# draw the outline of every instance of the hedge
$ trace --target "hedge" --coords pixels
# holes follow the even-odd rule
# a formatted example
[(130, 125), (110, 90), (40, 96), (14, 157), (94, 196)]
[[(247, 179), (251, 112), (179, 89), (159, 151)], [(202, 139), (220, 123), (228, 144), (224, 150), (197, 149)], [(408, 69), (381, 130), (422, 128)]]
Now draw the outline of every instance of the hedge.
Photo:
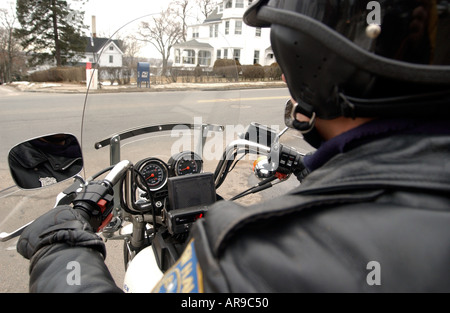
[(86, 80), (86, 71), (84, 67), (55, 67), (47, 70), (35, 72), (30, 75), (30, 81), (37, 82), (80, 82)]

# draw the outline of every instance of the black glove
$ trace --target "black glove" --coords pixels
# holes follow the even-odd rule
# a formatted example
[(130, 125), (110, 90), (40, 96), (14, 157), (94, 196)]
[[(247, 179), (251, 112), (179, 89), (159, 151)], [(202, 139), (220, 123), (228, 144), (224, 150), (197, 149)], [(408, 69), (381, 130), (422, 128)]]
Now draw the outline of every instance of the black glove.
[(89, 222), (90, 216), (84, 212), (66, 205), (54, 208), (37, 219), (24, 230), (17, 244), (17, 251), (27, 259), (31, 259), (37, 251), (44, 247), (55, 244), (62, 243), (72, 246), (77, 246), (90, 247), (102, 253), (105, 258), (106, 252), (104, 244), (101, 238), (95, 234), (93, 229)]
[(296, 170), (292, 173), (297, 177), (297, 179), (301, 184), (305, 178), (310, 174), (310, 172), (306, 167), (301, 170)]
[(84, 212), (89, 218), (90, 223), (96, 232), (100, 231), (108, 224), (112, 217), (113, 199), (113, 191), (111, 186), (103, 182), (95, 182), (95, 181), (88, 184), (77, 196), (73, 201), (74, 209)]

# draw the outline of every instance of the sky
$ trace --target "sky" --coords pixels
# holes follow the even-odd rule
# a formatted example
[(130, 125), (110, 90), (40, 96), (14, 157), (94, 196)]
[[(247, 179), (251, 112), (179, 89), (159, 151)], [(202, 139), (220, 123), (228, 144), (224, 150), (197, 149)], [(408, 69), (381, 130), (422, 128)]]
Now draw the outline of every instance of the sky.
[[(120, 28), (131, 21), (146, 15), (157, 14), (163, 11), (169, 4), (171, 0), (88, 0), (83, 7), (85, 14), (84, 24), (89, 27), (87, 35), (90, 35), (92, 24), (92, 16), (96, 15), (96, 28), (98, 37), (110, 37)], [(122, 38), (136, 31), (140, 21), (144, 21), (145, 17), (130, 24), (122, 29), (119, 33)], [(15, 10), (15, 6), (16, 0), (0, 0), (0, 8), (11, 9)], [(141, 49), (141, 54), (148, 55), (156, 55), (156, 57), (161, 57), (155, 51), (152, 45), (148, 45)], [(67, 0), (71, 8), (77, 9), (77, 1)]]
[[(132, 20), (148, 14), (159, 13), (165, 8), (167, 7), (170, 1), (166, 0), (89, 0), (87, 4), (84, 6), (85, 14), (85, 25), (91, 27), (92, 15), (96, 15), (97, 35), (106, 36), (110, 36), (119, 28)], [(126, 27), (126, 29), (130, 29), (140, 22), (134, 22), (134, 23)]]
[[(85, 12), (85, 25), (91, 27), (92, 15), (96, 15), (97, 34), (108, 36), (113, 34), (117, 29), (133, 19), (146, 15), (146, 14), (159, 13), (172, 1), (169, 0), (89, 0), (83, 8)], [(15, 0), (0, 0), (0, 8), (5, 8), (9, 10), (11, 8), (15, 9)], [(71, 7), (76, 8), (77, 1), (67, 0)], [(133, 24), (139, 24), (137, 22)]]

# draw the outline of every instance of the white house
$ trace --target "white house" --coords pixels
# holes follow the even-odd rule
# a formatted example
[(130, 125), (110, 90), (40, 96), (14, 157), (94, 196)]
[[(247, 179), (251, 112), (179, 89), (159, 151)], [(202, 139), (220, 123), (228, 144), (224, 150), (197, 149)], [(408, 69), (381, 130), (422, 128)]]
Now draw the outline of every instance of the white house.
[(78, 62), (84, 64), (89, 62), (93, 64), (98, 64), (102, 67), (123, 67), (123, 52), (119, 47), (119, 43), (115, 40), (108, 42), (110, 40), (108, 38), (104, 38), (94, 37), (93, 38), (85, 37), (87, 42), (86, 52), (83, 58)]
[(274, 56), (270, 42), (270, 30), (267, 28), (256, 28), (247, 26), (243, 21), (243, 16), (245, 11), (252, 2), (252, 0), (227, 0), (218, 4), (216, 9), (202, 24), (192, 25), (188, 27), (187, 41), (174, 46), (172, 55), (174, 55), (173, 66), (178, 67), (194, 67), (198, 65), (205, 67), (212, 67), (217, 59), (234, 59), (239, 61), (243, 65), (249, 65), (257, 63), (264, 66), (269, 65), (275, 62)]

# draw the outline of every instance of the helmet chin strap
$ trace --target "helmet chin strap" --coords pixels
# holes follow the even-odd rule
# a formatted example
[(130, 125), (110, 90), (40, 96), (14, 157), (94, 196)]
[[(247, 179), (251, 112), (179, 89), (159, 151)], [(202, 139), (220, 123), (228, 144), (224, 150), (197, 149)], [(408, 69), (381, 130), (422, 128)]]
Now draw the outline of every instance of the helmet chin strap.
[[(294, 112), (292, 127), (298, 130), (302, 133), (304, 140), (314, 148), (318, 149), (324, 140), (321, 136), (317, 130), (315, 126), (316, 118), (316, 112), (307, 113), (302, 110), (301, 106), (297, 104), (295, 107)], [(297, 113), (301, 114), (310, 118), (309, 121), (302, 122), (298, 121), (295, 117)]]

